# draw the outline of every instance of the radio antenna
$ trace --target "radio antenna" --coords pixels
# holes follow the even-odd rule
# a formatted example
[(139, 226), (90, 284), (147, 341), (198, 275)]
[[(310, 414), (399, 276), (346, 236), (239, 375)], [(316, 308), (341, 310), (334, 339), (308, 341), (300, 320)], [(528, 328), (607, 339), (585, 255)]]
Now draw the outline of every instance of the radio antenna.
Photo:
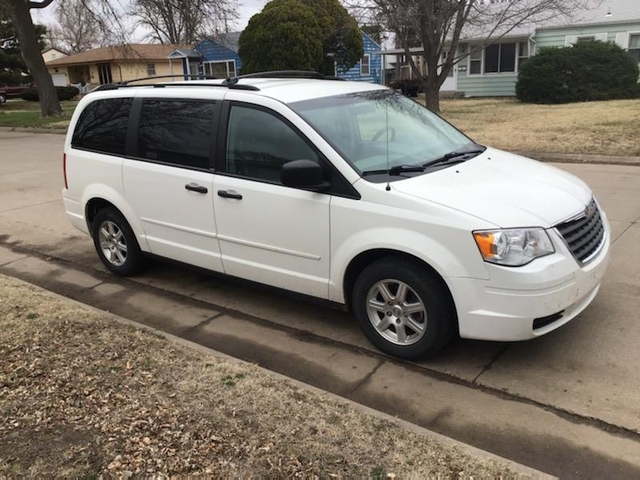
[(385, 190), (390, 191), (390, 170), (389, 149), (389, 131), (390, 133), (389, 124), (389, 120), (388, 113), (389, 105), (386, 105), (385, 111), (386, 123), (386, 154), (387, 176), (387, 184)]

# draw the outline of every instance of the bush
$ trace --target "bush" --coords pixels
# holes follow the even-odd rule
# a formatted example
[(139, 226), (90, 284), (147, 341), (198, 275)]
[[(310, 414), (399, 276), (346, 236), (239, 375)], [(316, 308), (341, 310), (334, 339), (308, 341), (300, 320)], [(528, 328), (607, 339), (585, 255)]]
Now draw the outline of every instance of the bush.
[[(58, 99), (61, 101), (73, 99), (75, 97), (79, 94), (78, 88), (69, 86), (67, 87), (55, 87)], [(20, 97), (25, 100), (35, 102), (39, 101), (39, 97), (37, 89), (34, 86), (20, 93)]]
[(639, 72), (637, 63), (627, 52), (615, 44), (594, 41), (581, 43), (568, 48), (544, 48), (535, 56), (526, 61), (520, 68), (516, 89), (516, 95), (522, 102), (549, 104), (637, 97)]

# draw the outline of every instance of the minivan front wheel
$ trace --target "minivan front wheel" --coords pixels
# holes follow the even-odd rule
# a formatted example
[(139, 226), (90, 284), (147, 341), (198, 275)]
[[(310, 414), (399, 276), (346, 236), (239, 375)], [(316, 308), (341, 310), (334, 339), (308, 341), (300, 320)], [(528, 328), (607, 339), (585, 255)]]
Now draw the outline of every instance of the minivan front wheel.
[(440, 279), (434, 273), (415, 261), (401, 257), (392, 256), (376, 261), (364, 269), (354, 284), (352, 297), (353, 311), (364, 333), (373, 344), (386, 353), (402, 358), (411, 359), (434, 355), (450, 341), (455, 326), (455, 313), (448, 292)]
[(140, 271), (143, 266), (144, 258), (133, 232), (127, 221), (117, 209), (108, 207), (99, 211), (94, 218), (92, 234), (96, 250), (101, 261), (109, 270), (118, 275), (123, 276), (132, 275)]

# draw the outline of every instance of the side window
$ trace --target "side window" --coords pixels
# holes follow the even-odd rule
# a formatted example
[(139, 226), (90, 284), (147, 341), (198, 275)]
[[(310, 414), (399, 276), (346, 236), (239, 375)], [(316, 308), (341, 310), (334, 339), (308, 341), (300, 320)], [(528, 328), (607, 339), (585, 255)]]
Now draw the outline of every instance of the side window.
[(215, 102), (202, 101), (155, 100), (147, 99), (143, 101), (138, 138), (138, 156), (149, 160), (169, 163), (188, 167), (209, 168), (209, 162), (214, 124)]
[(76, 125), (72, 138), (72, 147), (96, 151), (102, 153), (121, 155), (125, 155), (125, 145), (129, 115), (132, 103), (132, 98), (114, 98), (110, 99), (97, 100), (89, 104), (83, 111)]
[(232, 106), (229, 119), (227, 139), (226, 171), (232, 173), (256, 179), (279, 183), (282, 165), (290, 161), (303, 159), (312, 160), (318, 162), (318, 155), (302, 138), (283, 121), (275, 116), (261, 110), (237, 106)]

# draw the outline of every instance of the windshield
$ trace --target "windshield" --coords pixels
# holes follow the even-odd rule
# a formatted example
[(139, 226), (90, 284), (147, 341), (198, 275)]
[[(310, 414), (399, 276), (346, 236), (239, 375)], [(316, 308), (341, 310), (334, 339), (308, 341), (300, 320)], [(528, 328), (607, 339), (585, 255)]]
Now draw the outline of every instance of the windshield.
[(289, 105), (320, 133), (360, 174), (403, 166), (424, 165), (449, 153), (474, 144), (470, 139), (436, 115), (421, 105), (391, 90), (387, 89), (353, 93), (298, 102)]

